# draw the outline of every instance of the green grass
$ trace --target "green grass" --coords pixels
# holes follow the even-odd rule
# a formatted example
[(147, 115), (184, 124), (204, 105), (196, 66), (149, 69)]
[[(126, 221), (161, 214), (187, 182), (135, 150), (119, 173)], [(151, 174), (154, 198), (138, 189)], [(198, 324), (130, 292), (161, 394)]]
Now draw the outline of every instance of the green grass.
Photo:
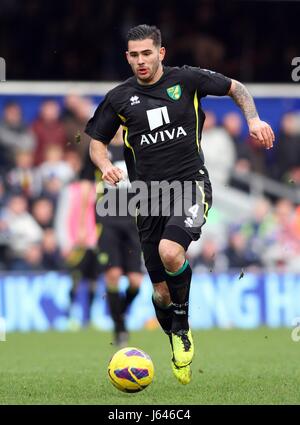
[(181, 386), (173, 376), (170, 367), (170, 351), (166, 337), (160, 330), (131, 333), (130, 345), (140, 347), (150, 354), (155, 366), (155, 380), (144, 392), (133, 394), (121, 393), (110, 384), (106, 376), (108, 360), (116, 350), (111, 344), (111, 334), (93, 330), (85, 330), (75, 333), (60, 333), (56, 332), (21, 334), (7, 334), (7, 342), (0, 342), (0, 404), (110, 404), (114, 405), (131, 404), (300, 404), (299, 384), (300, 380), (300, 343), (292, 342), (289, 329), (270, 329), (262, 328), (257, 330), (211, 330), (194, 332), (196, 353), (193, 365), (193, 380), (189, 386)]

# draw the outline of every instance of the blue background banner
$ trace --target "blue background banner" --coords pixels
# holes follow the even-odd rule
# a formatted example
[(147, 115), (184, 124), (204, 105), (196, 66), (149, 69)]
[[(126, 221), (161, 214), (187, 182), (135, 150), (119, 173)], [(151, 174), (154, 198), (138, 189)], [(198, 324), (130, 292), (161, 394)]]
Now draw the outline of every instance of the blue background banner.
[[(268, 122), (272, 127), (275, 133), (279, 130), (282, 115), (289, 112), (298, 111), (300, 108), (300, 98), (269, 97), (267, 96), (255, 98), (257, 109), (262, 119)], [(63, 109), (64, 103), (64, 96), (62, 95), (21, 95), (6, 94), (4, 95), (0, 93), (0, 115), (2, 115), (4, 105), (9, 101), (15, 101), (21, 106), (25, 123), (29, 124), (36, 119), (39, 113), (39, 109), (42, 102), (50, 98), (56, 100)], [(220, 125), (224, 115), (230, 112), (236, 112), (242, 116), (242, 114), (240, 110), (229, 97), (209, 97), (201, 99), (201, 103), (204, 110), (210, 110), (214, 112), (217, 118), (217, 124)], [(96, 106), (103, 100), (104, 96), (91, 96), (91, 97)], [(248, 133), (248, 126), (243, 118), (243, 134), (245, 137)]]
[[(213, 274), (193, 275), (190, 300), (190, 324), (195, 329), (206, 329), (214, 327), (227, 328), (253, 328), (263, 325), (272, 327), (291, 326), (295, 317), (300, 317), (300, 275), (286, 274), (256, 274), (246, 273), (241, 280), (237, 274)], [(6, 318), (6, 332), (19, 331), (45, 331), (52, 329), (64, 331), (71, 329), (75, 322), (79, 327), (85, 325), (87, 317), (87, 286), (82, 282), (73, 306), (70, 306), (69, 294), (71, 286), (71, 280), (68, 275), (51, 272), (43, 274), (31, 274), (27, 275), (13, 274), (1, 274), (0, 279), (0, 317)], [(152, 287), (148, 277), (145, 277), (139, 295), (134, 301), (127, 315), (127, 323), (130, 330), (156, 327), (157, 323), (151, 301)], [(92, 306), (91, 317), (92, 323), (97, 329), (108, 330), (112, 329), (112, 323), (109, 313), (103, 280), (99, 278), (96, 297)], [(120, 283), (120, 291), (125, 291), (127, 284), (127, 280), (124, 276)]]

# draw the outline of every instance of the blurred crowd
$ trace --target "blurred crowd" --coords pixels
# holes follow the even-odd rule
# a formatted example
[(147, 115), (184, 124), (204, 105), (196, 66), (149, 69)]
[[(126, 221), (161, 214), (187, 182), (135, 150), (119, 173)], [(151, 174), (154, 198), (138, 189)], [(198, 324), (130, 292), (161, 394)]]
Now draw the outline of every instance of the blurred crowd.
[(58, 237), (55, 224), (58, 202), (64, 187), (77, 179), (85, 158), (89, 142), (89, 137), (85, 135), (84, 130), (87, 120), (91, 117), (95, 106), (90, 99), (73, 95), (65, 97), (63, 110), (57, 101), (50, 99), (42, 102), (37, 118), (29, 125), (25, 125), (22, 118), (22, 111), (20, 105), (14, 102), (9, 102), (5, 105), (0, 125), (0, 168), (1, 172), (0, 185), (0, 269), (21, 270), (58, 270), (64, 268), (64, 256), (58, 244)]
[(183, 2), (179, 0), (128, 0), (124, 2), (117, 0), (92, 0), (88, 1), (74, 0), (65, 0), (46, 2), (35, 0), (2, 0), (0, 20), (0, 51), (7, 64), (7, 79), (14, 80), (123, 80), (129, 76), (130, 72), (123, 53), (126, 48), (125, 40), (128, 29), (133, 26), (144, 23), (157, 25), (162, 31), (163, 43), (167, 48), (166, 64), (173, 66), (187, 64), (216, 70), (230, 77), (249, 82), (291, 82), (292, 58), (299, 56), (299, 22), (300, 6), (298, 1), (249, 1), (187, 0)]
[(190, 250), (190, 259), (194, 272), (223, 272), (237, 270), (243, 275), (246, 271), (268, 271), (300, 273), (300, 206), (296, 206), (290, 201), (286, 199), (278, 199), (273, 205), (267, 198), (259, 198), (255, 203), (251, 217), (245, 221), (233, 217), (231, 223), (224, 228), (225, 237), (222, 241), (215, 234), (204, 231), (200, 246)]
[[(218, 123), (215, 114), (211, 111), (205, 111), (206, 117), (203, 130), (203, 147), (205, 155), (205, 161), (208, 169), (214, 170), (212, 178), (224, 183), (228, 182), (239, 187), (239, 181), (234, 181), (234, 176), (245, 175), (250, 172), (257, 173), (283, 183), (289, 184), (293, 183), (296, 187), (300, 187), (300, 110), (285, 113), (282, 117), (278, 134), (276, 134), (276, 142), (273, 149), (268, 151), (262, 149), (260, 143), (248, 135), (243, 136), (242, 127), (242, 119), (241, 115), (235, 112), (230, 112), (224, 115), (221, 123)], [(216, 154), (216, 150), (219, 154), (217, 158)]]
[[(89, 139), (84, 130), (87, 121), (93, 113), (95, 106), (90, 98), (71, 94), (64, 98), (63, 106), (53, 99), (44, 100), (41, 104), (38, 115), (28, 126), (23, 122), (21, 106), (14, 102), (6, 102), (0, 122), (0, 270), (29, 271), (64, 270), (66, 252), (63, 251), (57, 222), (61, 220), (58, 204), (68, 194), (63, 190), (78, 179), (87, 154)], [(200, 271), (221, 271), (246, 268), (291, 271), (300, 271), (300, 207), (283, 198), (274, 199), (258, 198), (248, 219), (239, 220), (235, 215), (224, 228), (225, 238), (217, 239), (204, 230), (201, 246), (193, 249), (189, 255), (194, 269)], [(233, 172), (243, 174), (253, 171), (283, 182), (293, 179), (294, 185), (300, 187), (300, 115), (296, 112), (283, 115), (271, 164), (267, 154), (253, 139), (242, 137), (242, 122), (239, 114), (231, 112), (224, 115), (222, 122), (218, 122), (213, 112), (207, 110), (202, 143), (208, 169), (211, 173), (212, 183), (225, 186), (239, 187), (232, 177)], [(69, 217), (64, 217), (66, 223)]]

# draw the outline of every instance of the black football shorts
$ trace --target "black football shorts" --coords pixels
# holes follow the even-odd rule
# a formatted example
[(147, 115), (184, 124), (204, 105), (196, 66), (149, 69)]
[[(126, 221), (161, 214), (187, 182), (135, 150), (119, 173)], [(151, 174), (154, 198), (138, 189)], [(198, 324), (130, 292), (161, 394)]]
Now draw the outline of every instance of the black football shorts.
[(77, 247), (74, 247), (66, 259), (66, 266), (71, 273), (75, 273), (83, 279), (94, 280), (98, 278), (101, 271), (97, 258), (97, 249)]
[(199, 239), (202, 227), (206, 221), (207, 215), (212, 203), (212, 190), (209, 178), (205, 177), (202, 181), (185, 182), (186, 186), (182, 186), (182, 192), (175, 192), (171, 191), (169, 198), (162, 198), (165, 196), (164, 189), (160, 192), (159, 196), (152, 196), (148, 198), (148, 210), (152, 213), (148, 215), (142, 215), (140, 207), (137, 217), (137, 225), (143, 253), (146, 268), (153, 283), (157, 283), (165, 280), (165, 270), (159, 254), (158, 247), (161, 239), (167, 239), (179, 243), (186, 251), (191, 242)]
[(99, 239), (99, 249), (98, 260), (101, 266), (106, 270), (113, 267), (120, 267), (125, 274), (129, 272), (142, 272), (142, 258), (141, 247), (136, 227), (135, 219), (129, 216), (127, 217), (101, 217), (102, 228), (102, 232)]

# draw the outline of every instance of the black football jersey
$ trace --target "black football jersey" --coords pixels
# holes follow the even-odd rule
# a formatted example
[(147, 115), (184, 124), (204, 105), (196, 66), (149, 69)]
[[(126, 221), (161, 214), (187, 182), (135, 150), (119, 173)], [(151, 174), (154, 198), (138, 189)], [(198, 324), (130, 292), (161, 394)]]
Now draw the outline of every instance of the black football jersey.
[(199, 177), (199, 170), (205, 165), (200, 143), (202, 130), (205, 117), (201, 107), (201, 98), (210, 95), (225, 96), (231, 87), (231, 80), (223, 75), (212, 71), (188, 66), (182, 67), (164, 67), (163, 75), (156, 83), (149, 85), (140, 85), (134, 76), (130, 78), (110, 91), (96, 110), (94, 115), (87, 124), (86, 133), (92, 138), (108, 144), (115, 134), (120, 125), (124, 127), (124, 142), (134, 158), (136, 179), (147, 182), (156, 181), (192, 180)]

